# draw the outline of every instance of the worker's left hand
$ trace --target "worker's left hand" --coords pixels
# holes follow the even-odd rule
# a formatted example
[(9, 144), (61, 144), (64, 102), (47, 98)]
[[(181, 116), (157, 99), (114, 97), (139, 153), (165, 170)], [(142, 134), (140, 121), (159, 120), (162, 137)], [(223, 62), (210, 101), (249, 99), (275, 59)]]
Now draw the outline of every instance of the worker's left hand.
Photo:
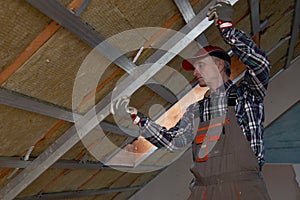
[(220, 25), (220, 23), (227, 22), (232, 22), (233, 16), (233, 8), (228, 0), (217, 0), (216, 4), (214, 6), (210, 7), (208, 12), (207, 15), (209, 21), (213, 20), (215, 21), (215, 25)]

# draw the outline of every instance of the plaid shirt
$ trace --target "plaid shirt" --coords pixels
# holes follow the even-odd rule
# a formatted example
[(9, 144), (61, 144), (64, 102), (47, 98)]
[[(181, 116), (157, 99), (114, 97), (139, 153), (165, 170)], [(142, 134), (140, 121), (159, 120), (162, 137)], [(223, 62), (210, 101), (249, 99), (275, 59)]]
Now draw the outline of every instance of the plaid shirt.
[[(263, 100), (266, 93), (267, 87), (269, 80), (270, 65), (265, 52), (258, 48), (256, 45), (245, 33), (234, 28), (226, 28), (221, 33), (225, 42), (229, 44), (234, 52), (247, 67), (244, 78), (237, 87), (236, 94), (236, 103), (235, 108), (237, 121), (250, 144), (261, 166), (264, 162), (264, 148), (263, 143), (264, 121), (264, 109)], [(141, 127), (143, 136), (157, 147), (166, 149), (172, 151), (185, 147), (192, 142), (195, 136), (194, 127), (199, 125), (193, 123), (196, 114), (202, 122), (220, 116), (226, 113), (227, 109), (227, 99), (230, 89), (234, 84), (229, 80), (215, 92), (201, 100), (189, 106), (180, 121), (173, 127), (168, 130), (141, 114), (141, 121), (139, 125)]]

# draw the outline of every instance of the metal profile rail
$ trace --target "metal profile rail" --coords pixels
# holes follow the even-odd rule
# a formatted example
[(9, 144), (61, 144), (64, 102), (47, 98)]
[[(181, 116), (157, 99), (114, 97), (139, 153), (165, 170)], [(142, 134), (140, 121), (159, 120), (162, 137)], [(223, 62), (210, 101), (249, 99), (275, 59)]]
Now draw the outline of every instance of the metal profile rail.
[(295, 5), (295, 9), (294, 20), (292, 30), (292, 35), (290, 41), (288, 53), (288, 57), (287, 59), (285, 68), (289, 68), (288, 67), (291, 63), (297, 38), (299, 34), (300, 20), (300, 0), (297, 0)]
[[(189, 0), (174, 0), (174, 1), (182, 15), (186, 23), (187, 23), (195, 17), (197, 15), (194, 12)], [(195, 40), (202, 46), (207, 46), (209, 44), (207, 39), (203, 33), (202, 32)]]
[[(61, 169), (74, 169), (95, 170), (113, 170), (117, 168), (121, 170), (126, 170), (130, 171), (135, 170), (148, 170), (146, 171), (152, 170), (156, 170), (161, 169), (161, 166), (140, 165), (136, 168), (129, 167), (123, 166), (107, 166), (100, 162), (96, 162), (90, 161), (81, 162), (77, 160), (59, 160), (53, 164), (50, 168)], [(22, 160), (18, 157), (7, 157), (1, 156), (0, 159), (0, 168), (21, 168), (19, 169), (25, 168), (30, 164), (32, 163), (34, 158), (30, 158), (30, 160)]]
[(249, 8), (250, 6), (251, 16), (252, 31), (252, 35), (254, 36), (258, 33), (259, 33), (261, 29), (260, 28), (260, 21), (259, 4), (259, 0), (248, 0)]
[[(99, 53), (124, 70), (129, 74), (133, 72), (137, 66), (130, 60), (125, 56), (123, 52), (116, 48), (105, 40), (106, 39), (102, 36), (89, 25), (80, 20), (80, 18), (73, 14), (69, 11), (56, 0), (47, 1), (41, 0), (27, 0), (30, 4), (55, 21), (75, 35), (91, 47), (96, 49)], [(177, 101), (177, 96), (153, 79), (149, 79), (150, 84), (146, 85), (148, 87), (167, 101), (173, 104)], [(97, 46), (101, 43), (101, 48)], [(157, 87), (153, 87), (154, 84)]]
[[(75, 121), (79, 120), (82, 116), (82, 115), (74, 113), (70, 111), (53, 104), (29, 97), (25, 95), (2, 88), (0, 88), (0, 104), (20, 109), (50, 117), (74, 123)], [(118, 134), (123, 135), (126, 133), (121, 129), (119, 127), (107, 122), (101, 121), (100, 125), (103, 130)], [(134, 131), (132, 130), (128, 129), (128, 131)]]
[(66, 191), (50, 193), (40, 193), (36, 195), (17, 198), (14, 200), (39, 200), (44, 199), (48, 200), (53, 199), (59, 199), (74, 198), (83, 197), (101, 195), (101, 194), (116, 193), (129, 191), (133, 191), (141, 189), (143, 186), (144, 185), (139, 185), (137, 186), (126, 187), (116, 188), (106, 188), (96, 189), (82, 190)]
[[(77, 130), (75, 125), (70, 128), (38, 157), (10, 182), (0, 190), (0, 197), (5, 200), (11, 199), (15, 198), (18, 194), (30, 184), (64, 154), (76, 144), (80, 139), (78, 133), (83, 137), (87, 135), (97, 124), (110, 114), (111, 93), (101, 100), (94, 108), (84, 115), (78, 122)], [(205, 14), (208, 10), (208, 8), (215, 2), (211, 2), (195, 17), (179, 31), (183, 34), (176, 34), (167, 41), (161, 48), (169, 51), (162, 53), (158, 52), (154, 53), (147, 61), (146, 63), (151, 63), (145, 71), (138, 71), (125, 79), (120, 83), (119, 94), (115, 99), (125, 95), (130, 95), (143, 85), (165, 65), (187, 46), (200, 34), (209, 27), (212, 23), (205, 18)], [(231, 0), (231, 4), (235, 4), (238, 0)]]

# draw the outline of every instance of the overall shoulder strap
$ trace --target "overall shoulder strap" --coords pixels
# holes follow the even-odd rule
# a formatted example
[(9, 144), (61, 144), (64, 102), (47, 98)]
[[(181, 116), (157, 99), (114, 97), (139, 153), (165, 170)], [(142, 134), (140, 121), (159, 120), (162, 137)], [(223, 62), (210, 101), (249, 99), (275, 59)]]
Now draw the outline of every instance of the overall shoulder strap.
[(236, 105), (237, 93), (237, 87), (235, 84), (233, 85), (229, 88), (228, 94), (227, 92), (228, 96), (228, 102), (227, 100), (228, 106), (234, 106)]

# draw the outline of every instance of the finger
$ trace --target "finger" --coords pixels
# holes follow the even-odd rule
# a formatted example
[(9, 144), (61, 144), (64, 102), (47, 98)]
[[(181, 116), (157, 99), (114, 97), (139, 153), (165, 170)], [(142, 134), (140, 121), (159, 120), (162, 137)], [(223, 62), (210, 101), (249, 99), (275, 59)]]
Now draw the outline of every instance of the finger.
[(230, 1), (226, 0), (217, 0), (217, 3), (221, 3), (222, 2), (223, 3), (230, 4)]
[(212, 12), (212, 14), (211, 12), (209, 16), (207, 16), (209, 21), (214, 20), (216, 17), (217, 19), (217, 15), (216, 12)]
[(209, 11), (211, 11), (215, 9), (216, 9), (217, 5), (215, 5), (210, 7), (209, 6)]
[(117, 109), (121, 106), (119, 105), (122, 105), (124, 101), (127, 101), (128, 97), (126, 96), (122, 96), (124, 97), (119, 98), (116, 103), (116, 107)]
[(211, 14), (215, 12), (216, 12), (217, 9), (215, 8), (211, 10), (206, 14)]
[(137, 113), (137, 109), (133, 107), (128, 107), (127, 110), (128, 113), (131, 114), (136, 114)]
[(122, 105), (122, 109), (123, 108), (127, 111), (129, 103), (130, 100), (128, 99), (124, 99), (121, 105)]
[(112, 102), (110, 108), (110, 112), (114, 115), (115, 115), (114, 102)]

